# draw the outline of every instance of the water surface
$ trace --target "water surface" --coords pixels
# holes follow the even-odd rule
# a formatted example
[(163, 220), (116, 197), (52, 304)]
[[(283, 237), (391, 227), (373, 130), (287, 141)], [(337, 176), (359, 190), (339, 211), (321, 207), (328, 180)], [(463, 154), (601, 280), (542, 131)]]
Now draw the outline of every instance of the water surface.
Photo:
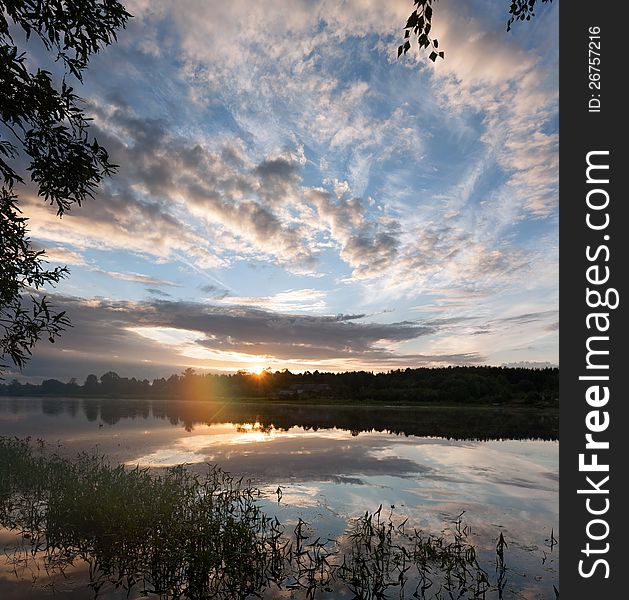
[[(501, 531), (508, 542), (509, 584), (506, 597), (553, 598), (552, 585), (557, 585), (558, 553), (545, 545), (553, 529), (558, 538), (558, 444), (553, 439), (554, 420), (533, 413), (507, 414), (501, 409), (437, 409), (390, 407), (324, 406), (265, 404), (234, 405), (155, 400), (0, 398), (0, 435), (40, 438), (69, 457), (83, 451), (103, 453), (114, 462), (158, 468), (186, 463), (201, 471), (211, 462), (237, 476), (245, 476), (265, 492), (265, 509), (287, 524), (303, 517), (323, 535), (336, 538), (346, 529), (347, 519), (376, 509), (382, 504), (427, 532), (438, 532), (465, 510), (464, 520), (472, 526), (474, 539), (490, 566), (497, 537)], [(34, 585), (22, 571), (17, 578), (5, 564), (0, 571), (0, 592), (3, 597), (49, 598), (52, 593), (43, 576)], [(56, 592), (83, 598), (85, 574), (77, 573)], [(0, 542), (10, 545), (12, 538), (5, 530)], [(283, 493), (281, 503), (276, 503), (278, 485)], [(25, 585), (34, 587), (24, 596)]]

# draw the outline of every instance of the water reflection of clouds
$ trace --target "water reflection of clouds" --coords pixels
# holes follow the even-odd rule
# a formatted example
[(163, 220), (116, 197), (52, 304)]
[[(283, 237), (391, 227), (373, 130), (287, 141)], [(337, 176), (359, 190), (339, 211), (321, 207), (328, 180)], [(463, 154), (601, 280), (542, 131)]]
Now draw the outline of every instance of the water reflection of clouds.
[[(497, 523), (514, 538), (537, 544), (553, 525), (557, 531), (557, 444), (545, 442), (494, 442), (456, 441), (439, 438), (401, 437), (383, 433), (365, 433), (353, 437), (349, 431), (330, 429), (314, 431), (295, 426), (287, 431), (275, 430), (263, 434), (227, 424), (200, 429), (189, 436), (168, 441), (169, 450), (177, 449), (178, 454), (159, 454), (160, 449), (136, 459), (152, 465), (168, 462), (215, 462), (232, 473), (251, 477), (270, 491), (267, 495), (271, 500), (278, 484), (282, 485), (282, 505), (299, 509), (306, 520), (318, 521), (320, 511), (328, 507), (344, 519), (383, 506), (395, 506), (397, 514), (410, 516), (413, 522), (429, 531), (436, 531), (466, 509), (476, 530), (484, 529), (491, 540)], [(252, 443), (261, 434), (262, 443)]]
[(283, 479), (306, 481), (319, 480), (343, 482), (362, 483), (361, 477), (385, 474), (406, 477), (431, 471), (431, 467), (416, 460), (399, 456), (393, 447), (398, 443), (405, 445), (409, 443), (409, 438), (396, 438), (387, 434), (374, 433), (352, 436), (350, 432), (338, 429), (307, 431), (300, 427), (292, 427), (288, 431), (274, 430), (264, 433), (253, 430), (244, 433), (241, 426), (225, 424), (218, 426), (208, 426), (192, 435), (169, 441), (168, 448), (159, 448), (127, 461), (127, 464), (158, 467), (169, 466), (183, 462), (192, 463), (215, 462), (231, 472), (253, 475), (263, 481)]
[[(283, 506), (291, 506), (303, 508), (319, 508), (321, 505), (321, 486), (310, 484), (301, 484), (299, 485), (288, 485), (282, 487), (281, 502)], [(261, 491), (269, 498), (277, 498), (276, 493), (276, 486), (264, 486)]]
[[(13, 407), (0, 400), (0, 433), (48, 438), (56, 450), (57, 439), (64, 445), (60, 451), (69, 455), (96, 447), (113, 461), (154, 467), (188, 463), (196, 470), (205, 470), (205, 462), (215, 463), (237, 477), (244, 476), (263, 488), (266, 512), (280, 511), (283, 522), (300, 517), (335, 536), (342, 533), (347, 517), (395, 505), (396, 514), (410, 517), (412, 524), (434, 533), (464, 510), (479, 542), (485, 540), (489, 554), (494, 550), (497, 527), (511, 540), (519, 540), (524, 546), (541, 546), (553, 526), (557, 536), (558, 490), (558, 443), (543, 441), (479, 441), (410, 435), (406, 436), (372, 430), (375, 423), (382, 428), (389, 422), (379, 413), (368, 418), (353, 432), (343, 426), (352, 419), (334, 421), (329, 411), (319, 413), (320, 408), (292, 407), (293, 413), (282, 422), (274, 412), (263, 418), (257, 406), (245, 415), (232, 415), (231, 422), (202, 423), (190, 418), (194, 426), (184, 431), (166, 402), (155, 405), (168, 418), (146, 417), (131, 407), (119, 421), (83, 420), (81, 414), (71, 417), (64, 402), (57, 402), (64, 410), (42, 412), (42, 402)], [(527, 572), (538, 572), (541, 549), (532, 554), (524, 549), (518, 553), (517, 563)], [(279, 506), (273, 492), (282, 485), (282, 500)], [(314, 410), (318, 416), (310, 423), (306, 417)], [(178, 412), (189, 405), (172, 403)], [(337, 426), (324, 426), (326, 419)]]

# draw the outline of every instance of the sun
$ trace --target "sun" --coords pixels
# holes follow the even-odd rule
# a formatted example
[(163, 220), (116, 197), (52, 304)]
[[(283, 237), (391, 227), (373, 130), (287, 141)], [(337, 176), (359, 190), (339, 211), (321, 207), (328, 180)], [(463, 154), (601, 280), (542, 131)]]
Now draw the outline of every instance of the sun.
[(247, 370), (251, 373), (256, 375), (260, 375), (263, 373), (264, 369), (265, 368), (260, 365), (253, 365), (247, 368)]

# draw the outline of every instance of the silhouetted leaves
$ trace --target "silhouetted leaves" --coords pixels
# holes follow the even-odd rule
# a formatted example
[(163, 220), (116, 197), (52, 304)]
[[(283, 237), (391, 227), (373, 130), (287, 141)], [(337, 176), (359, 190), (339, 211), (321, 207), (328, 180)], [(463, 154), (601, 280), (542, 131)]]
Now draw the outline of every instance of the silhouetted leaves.
[[(507, 31), (510, 31), (513, 23), (518, 20), (523, 21), (529, 21), (535, 14), (534, 10), (536, 4), (536, 0), (512, 0), (509, 10), (510, 17), (507, 23)], [(540, 0), (544, 3), (552, 2), (552, 0)]]
[[(70, 323), (64, 311), (55, 314), (45, 296), (35, 291), (47, 284), (54, 285), (69, 272), (65, 268), (45, 269), (44, 252), (33, 249), (27, 236), (26, 221), (16, 204), (16, 196), (3, 187), (0, 192), (0, 352), (2, 357), (9, 356), (14, 364), (21, 368), (30, 355), (32, 347), (44, 334), (51, 342)], [(23, 290), (32, 290), (26, 298), (23, 294)], [(0, 364), (0, 369), (6, 365)]]
[(411, 33), (413, 33), (418, 42), (419, 47), (423, 49), (430, 47), (433, 49), (429, 57), (434, 62), (438, 56), (443, 58), (444, 54), (443, 52), (438, 53), (434, 51), (438, 48), (438, 39), (431, 39), (429, 35), (432, 27), (432, 19), (433, 13), (432, 4), (433, 0), (414, 0), (414, 4), (415, 8), (409, 17), (405, 26), (404, 38), (408, 41), (398, 47), (398, 57), (410, 51), (411, 45), (408, 39)]
[[(404, 29), (404, 39), (408, 40), (412, 32), (422, 50), (432, 47), (428, 58), (434, 63), (438, 57), (443, 59), (446, 54), (442, 51), (437, 52), (439, 45), (438, 39), (432, 39), (429, 35), (432, 27), (433, 7), (433, 0), (414, 0), (414, 9), (408, 19)], [(507, 31), (510, 31), (513, 23), (518, 20), (524, 20), (529, 21), (535, 14), (534, 9), (537, 0), (511, 0), (509, 10), (510, 16), (507, 23)], [(410, 50), (411, 44), (407, 41), (399, 46), (397, 54), (398, 58)], [(540, 0), (545, 3), (553, 0)]]
[[(42, 2), (34, 0), (12, 1), (0, 0), (0, 121), (4, 127), (0, 134), (0, 176), (2, 180), (0, 265), (0, 349), (17, 367), (22, 368), (34, 344), (45, 334), (51, 343), (69, 322), (65, 314), (51, 311), (49, 303), (36, 291), (46, 284), (54, 285), (67, 273), (67, 269), (45, 270), (44, 252), (33, 250), (27, 237), (26, 218), (22, 217), (14, 187), (25, 182), (26, 173), (19, 172), (18, 161), (26, 159), (27, 169), (39, 196), (55, 207), (59, 216), (92, 196), (103, 178), (112, 174), (117, 167), (109, 162), (107, 151), (88, 135), (88, 119), (83, 113), (81, 98), (76, 95), (66, 78), (72, 75), (80, 81), (91, 55), (115, 41), (117, 28), (123, 27), (130, 16), (118, 1), (100, 0)], [(22, 29), (28, 39), (35, 35), (53, 55), (53, 60), (63, 62), (66, 71), (59, 86), (55, 86), (51, 73), (41, 67), (31, 68), (27, 61), (27, 55), (17, 47), (10, 32), (16, 28)], [(23, 294), (30, 290), (30, 304)], [(8, 365), (0, 363), (0, 372)]]

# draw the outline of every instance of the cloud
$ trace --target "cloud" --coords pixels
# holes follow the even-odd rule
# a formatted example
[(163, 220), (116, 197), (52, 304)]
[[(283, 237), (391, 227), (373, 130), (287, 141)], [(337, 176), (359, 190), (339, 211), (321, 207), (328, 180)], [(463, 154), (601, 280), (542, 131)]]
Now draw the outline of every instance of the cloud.
[(550, 317), (556, 318), (558, 315), (558, 311), (554, 310), (550, 310), (548, 311), (544, 311), (532, 313), (528, 313), (497, 319), (493, 322), (501, 324), (507, 324), (511, 323), (520, 324), (527, 324), (545, 321)]
[(219, 300), (229, 295), (229, 292), (225, 288), (210, 284), (205, 285), (201, 285), (199, 289), (206, 294), (211, 298)]
[(157, 278), (144, 274), (131, 272), (129, 273), (124, 273), (113, 271), (107, 271), (96, 267), (92, 267), (88, 270), (121, 280), (145, 284), (154, 285), (178, 287), (181, 287), (180, 284)]
[[(458, 3), (440, 5), (434, 21), (447, 52), (447, 59), (427, 69), (422, 61), (409, 61), (405, 70), (387, 63), (386, 68), (413, 86), (407, 98), (383, 93), (381, 72), (355, 73), (364, 58), (372, 61), (392, 52), (409, 8), (406, 3), (348, 2), (341, 5), (323, 1), (308, 4), (263, 3), (255, 8), (238, 1), (220, 10), (192, 1), (193, 10), (179, 11), (167, 2), (135, 3), (136, 25), (150, 32), (165, 26), (162, 48), (183, 60), (183, 92), (193, 100), (191, 110), (220, 105), (232, 121), (231, 128), (209, 136), (202, 129), (177, 128), (165, 118), (139, 117), (129, 105), (111, 97), (94, 103), (99, 136), (121, 168), (111, 192), (142, 213), (149, 207), (160, 231), (141, 250), (132, 224), (111, 213), (103, 217), (103, 227), (128, 248), (174, 260), (178, 253), (191, 255), (200, 266), (224, 268), (246, 259), (272, 263), (292, 273), (313, 274), (321, 271), (320, 256), (323, 248), (334, 248), (351, 271), (349, 281), (386, 280), (392, 289), (409, 291), (429, 285), (469, 287), (469, 281), (507, 280), (519, 269), (521, 278), (531, 260), (522, 250), (505, 244), (506, 229), (527, 215), (545, 217), (556, 211), (556, 135), (547, 133), (545, 126), (556, 113), (556, 86), (548, 85), (553, 73), (539, 66), (541, 58)], [(372, 198), (365, 194), (375, 169), (394, 180), (396, 168), (428, 173), (427, 148), (435, 147), (423, 124), (443, 120), (441, 126), (471, 129), (473, 118), (481, 119), (480, 137), (487, 150), (451, 191), (453, 197), (440, 206), (434, 191), (410, 204), (394, 199), (397, 191), (380, 187)], [(493, 164), (505, 174), (501, 187), (477, 204), (474, 191)], [(304, 146), (330, 166), (319, 170), (314, 187)], [(415, 178), (407, 175), (406, 188), (414, 186)], [(409, 79), (408, 69), (415, 70), (416, 83)], [(395, 169), (386, 163), (396, 156)], [(447, 111), (446, 120), (434, 113)], [(259, 19), (252, 28), (252, 13)], [(411, 97), (421, 93), (422, 103)], [(378, 215), (373, 206), (386, 209)]]
[(193, 259), (201, 266), (217, 266), (222, 262), (212, 250), (210, 241), (195, 232), (193, 228), (172, 215), (156, 203), (140, 201), (132, 196), (121, 196), (104, 189), (99, 194), (97, 199), (89, 202), (81, 208), (76, 208), (59, 219), (51, 208), (42, 204), (40, 200), (25, 194), (21, 200), (29, 217), (29, 227), (34, 238), (47, 242), (66, 243), (78, 249), (123, 250), (159, 258), (163, 260), (176, 258), (180, 254)]
[(33, 248), (37, 250), (42, 250), (46, 252), (44, 258), (46, 261), (66, 265), (81, 266), (92, 272), (97, 273), (120, 280), (159, 286), (167, 286), (180, 287), (180, 284), (140, 273), (132, 272), (128, 272), (108, 271), (97, 266), (91, 261), (89, 263), (81, 253), (62, 247), (45, 248), (40, 244), (34, 241)]
[[(55, 307), (68, 311), (74, 326), (65, 332), (59, 344), (53, 349), (43, 346), (25, 372), (26, 376), (34, 376), (44, 370), (49, 376), (58, 362), (73, 361), (78, 371), (83, 363), (106, 370), (122, 364), (133, 374), (135, 368), (141, 375), (150, 366), (169, 365), (163, 368), (164, 375), (178, 367), (192, 366), (218, 370), (232, 370), (249, 366), (260, 361), (277, 368), (308, 369), (325, 367), (334, 370), (371, 367), (379, 370), (404, 366), (477, 363), (483, 358), (473, 352), (449, 355), (400, 353), (395, 350), (395, 344), (433, 334), (437, 328), (411, 321), (384, 324), (363, 321), (364, 315), (319, 316), (277, 312), (248, 306), (217, 306), (188, 302), (179, 302), (156, 299), (135, 302), (103, 299), (82, 299), (56, 296), (52, 299)], [(75, 372), (74, 377), (88, 374)]]
[(257, 307), (277, 312), (290, 312), (294, 311), (303, 312), (321, 312), (327, 309), (325, 300), (327, 293), (323, 291), (308, 288), (302, 289), (289, 290), (265, 297), (249, 297), (222, 295), (220, 297), (214, 296), (215, 301), (222, 304)]
[(186, 222), (202, 220), (217, 227), (219, 231), (204, 229), (204, 234), (218, 242), (215, 246), (218, 255), (231, 250), (284, 263), (291, 262), (296, 268), (313, 262), (307, 231), (297, 223), (291, 223), (286, 213), (272, 209), (274, 204), (298, 203), (299, 168), (304, 159), (298, 151), (272, 157), (267, 156), (257, 164), (245, 155), (238, 140), (224, 141), (212, 149), (204, 138), (191, 140), (172, 131), (166, 131), (160, 123), (138, 117), (117, 107), (114, 111), (101, 110), (101, 120), (106, 119), (106, 141), (111, 149), (112, 159), (126, 166), (116, 181), (117, 185), (135, 189), (140, 184), (145, 195), (162, 207), (175, 206), (185, 217)]
[(391, 268), (398, 255), (400, 226), (398, 222), (392, 219), (381, 218), (368, 220), (362, 199), (353, 197), (347, 198), (343, 196), (337, 198), (330, 192), (320, 188), (313, 188), (305, 191), (305, 197), (315, 208), (320, 220), (320, 226), (327, 230), (333, 243), (339, 246), (341, 258), (351, 267), (356, 278), (368, 277)]
[(495, 35), (479, 17), (471, 15), (468, 6), (457, 4), (439, 6), (439, 19), (434, 31), (448, 51), (448, 58), (434, 67), (433, 75), (439, 88), (443, 106), (455, 111), (475, 111), (482, 116), (484, 128), (481, 138), (490, 148), (498, 164), (508, 175), (505, 192), (512, 203), (517, 199), (516, 213), (524, 211), (538, 217), (546, 217), (556, 212), (558, 187), (558, 133), (548, 131), (546, 127), (558, 113), (558, 86), (555, 62), (552, 69), (542, 65), (542, 56), (512, 42), (513, 34)]
[(162, 298), (167, 298), (172, 296), (168, 293), (158, 288), (146, 288), (146, 292), (153, 296), (159, 297)]
[[(197, 327), (183, 318), (167, 320), (177, 305), (138, 304), (140, 322), (126, 320), (116, 333), (137, 350), (154, 342), (166, 353), (150, 359), (239, 366), (252, 357), (307, 365), (373, 367), (472, 362), (493, 355), (495, 349), (514, 351), (512, 333), (550, 357), (554, 332), (550, 314), (527, 324), (524, 315), (553, 310), (557, 303), (557, 124), (556, 39), (544, 47), (539, 37), (554, 34), (556, 7), (523, 32), (506, 34), (504, 8), (476, 7), (457, 0), (437, 4), (433, 29), (447, 55), (434, 65), (422, 54), (395, 61), (395, 50), (410, 7), (407, 0), (382, 3), (375, 0), (252, 3), (240, 0), (220, 5), (188, 0), (184, 10), (172, 2), (133, 0), (129, 9), (136, 15), (119, 43), (94, 58), (86, 85), (95, 134), (121, 168), (94, 200), (60, 220), (32, 194), (24, 203), (34, 237), (51, 245), (64, 245), (63, 253), (78, 265), (146, 286), (157, 297), (157, 286), (171, 284), (174, 262), (224, 285), (182, 287), (180, 296), (206, 294), (205, 304), (179, 308), (198, 319)], [(150, 276), (85, 262), (88, 248), (133, 253), (151, 261)], [(326, 312), (378, 313), (391, 307), (400, 315), (381, 340), (365, 316), (326, 323)], [(327, 346), (316, 329), (332, 338)]]
[[(133, 111), (119, 107), (93, 106), (97, 116), (95, 133), (109, 151), (113, 162), (121, 165), (120, 171), (93, 205), (88, 217), (79, 209), (69, 214), (62, 225), (50, 214), (32, 205), (33, 233), (41, 239), (56, 240), (61, 237), (61, 229), (70, 230), (67, 240), (75, 245), (109, 248), (118, 247), (175, 261), (179, 253), (191, 257), (202, 267), (220, 267), (245, 258), (278, 263), (295, 272), (310, 272), (316, 260), (316, 251), (304, 219), (300, 217), (300, 171), (304, 156), (297, 150), (265, 158), (256, 164), (244, 155), (238, 141), (222, 142), (212, 149), (203, 138), (190, 139), (170, 130), (159, 120), (136, 117)], [(93, 224), (89, 228), (84, 226), (87, 219)], [(291, 213), (288, 204), (297, 214)]]
[(45, 248), (42, 247), (37, 243), (33, 244), (34, 249), (40, 249), (45, 251), (44, 259), (48, 261), (64, 265), (72, 265), (83, 266), (86, 264), (85, 259), (79, 252), (73, 251), (63, 247)]

